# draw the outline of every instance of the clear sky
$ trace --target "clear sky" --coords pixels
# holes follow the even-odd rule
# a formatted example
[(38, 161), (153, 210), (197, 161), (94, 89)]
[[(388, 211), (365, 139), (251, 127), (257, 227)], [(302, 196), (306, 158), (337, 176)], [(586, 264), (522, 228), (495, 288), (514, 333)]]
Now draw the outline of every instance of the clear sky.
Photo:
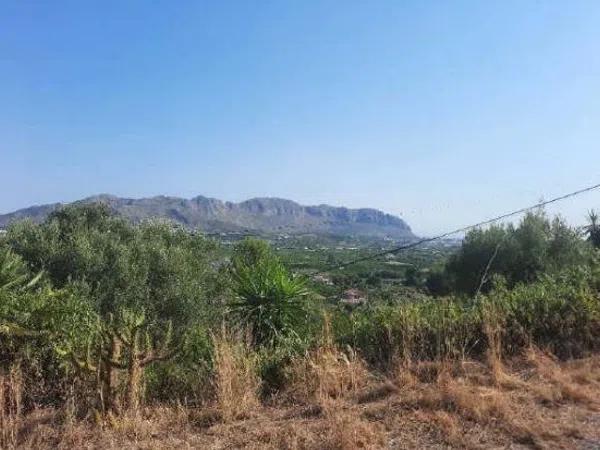
[[(72, 200), (103, 192), (132, 197), (162, 194), (189, 197), (201, 194), (235, 202), (257, 196), (287, 197), (302, 203), (376, 207), (404, 217), (418, 234), (428, 234), (463, 225), (600, 181), (600, 3), (596, 1), (326, 1), (49, 1), (5, 0), (0, 3), (0, 209), (2, 213), (33, 204)], [(600, 191), (552, 208), (578, 224), (590, 207), (600, 208)]]

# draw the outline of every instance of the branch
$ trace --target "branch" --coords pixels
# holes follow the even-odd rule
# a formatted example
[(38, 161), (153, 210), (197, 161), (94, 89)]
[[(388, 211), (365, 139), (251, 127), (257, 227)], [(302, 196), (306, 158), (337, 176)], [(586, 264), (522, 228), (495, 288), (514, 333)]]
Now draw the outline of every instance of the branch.
[(172, 342), (172, 322), (169, 322), (167, 328), (162, 344), (158, 350), (152, 341), (149, 333), (146, 333), (146, 348), (142, 356), (140, 363), (142, 367), (154, 362), (167, 360), (172, 358), (176, 354), (178, 350), (177, 348), (169, 349), (169, 347)]
[(168, 351), (159, 353), (152, 352), (140, 361), (140, 367), (144, 367), (154, 362), (165, 361), (173, 358), (177, 354), (179, 349), (175, 348)]
[(492, 264), (498, 253), (500, 246), (502, 242), (499, 242), (496, 246), (496, 247), (492, 255), (487, 264), (483, 274), (482, 275), (479, 286), (478, 287), (475, 294), (475, 297), (478, 297), (484, 285), (488, 280), (488, 274)]
[(70, 350), (66, 352), (74, 365), (80, 370), (85, 370), (93, 373), (97, 371), (97, 367), (92, 363), (91, 352), (91, 343), (88, 343), (86, 351), (86, 355), (85, 360), (78, 358), (74, 351)]
[(108, 364), (109, 365), (114, 368), (123, 370), (127, 369), (127, 365), (114, 359), (108, 358), (107, 356), (103, 356), (102, 358), (104, 363)]

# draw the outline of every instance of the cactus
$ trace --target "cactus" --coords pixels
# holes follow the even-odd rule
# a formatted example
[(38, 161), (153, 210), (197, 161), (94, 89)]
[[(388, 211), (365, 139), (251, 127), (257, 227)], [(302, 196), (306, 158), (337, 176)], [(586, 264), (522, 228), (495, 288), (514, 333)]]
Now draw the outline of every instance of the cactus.
[(100, 394), (104, 411), (119, 412), (120, 408), (116, 393), (122, 378), (121, 373), (126, 373), (126, 409), (131, 410), (137, 410), (139, 406), (140, 386), (144, 368), (153, 362), (168, 360), (174, 356), (176, 348), (173, 344), (173, 334), (172, 323), (168, 321), (161, 340), (151, 333), (151, 327), (147, 322), (144, 314), (125, 310), (120, 313), (118, 321), (111, 317), (111, 324), (103, 327), (99, 341), (95, 343), (89, 339), (83, 351), (77, 352), (71, 349), (58, 350), (59, 354), (69, 359), (71, 363), (78, 371), (97, 374), (100, 385)]
[(175, 350), (171, 348), (172, 340), (172, 323), (168, 322), (164, 337), (160, 343), (152, 336), (146, 323), (145, 315), (142, 313), (136, 314), (125, 310), (122, 314), (122, 327), (118, 329), (117, 334), (124, 346), (125, 350), (124, 364), (119, 364), (118, 368), (125, 366), (128, 372), (126, 395), (127, 405), (128, 410), (137, 410), (140, 396), (139, 389), (144, 367), (156, 361), (163, 361), (171, 358), (174, 354)]

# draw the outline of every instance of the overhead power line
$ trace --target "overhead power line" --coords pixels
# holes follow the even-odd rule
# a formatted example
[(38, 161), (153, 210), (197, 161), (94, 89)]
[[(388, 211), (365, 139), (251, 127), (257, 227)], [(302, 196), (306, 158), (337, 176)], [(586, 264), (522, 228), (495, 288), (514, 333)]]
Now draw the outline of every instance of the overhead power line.
[(420, 245), (442, 239), (459, 233), (463, 233), (476, 228), (491, 224), (510, 217), (543, 207), (547, 205), (580, 195), (600, 188), (600, 183), (585, 188), (562, 195), (546, 201), (542, 201), (530, 206), (506, 213), (487, 220), (450, 231), (432, 237), (424, 238), (408, 244), (372, 254), (339, 264), (333, 265), (315, 273), (315, 275), (341, 269), (358, 263), (375, 259), (389, 254), (393, 254), (416, 247)]

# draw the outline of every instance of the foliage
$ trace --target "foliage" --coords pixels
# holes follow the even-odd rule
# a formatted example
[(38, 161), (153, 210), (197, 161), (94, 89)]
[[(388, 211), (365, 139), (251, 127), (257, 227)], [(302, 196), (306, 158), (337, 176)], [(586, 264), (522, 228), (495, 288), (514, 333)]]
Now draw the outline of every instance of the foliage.
[(32, 291), (40, 281), (42, 277), (42, 271), (37, 276), (32, 276), (26, 264), (22, 259), (8, 248), (0, 248), (0, 335), (15, 336), (30, 334), (32, 329), (28, 327), (29, 317), (39, 306), (40, 295), (35, 297), (31, 295)]
[(585, 229), (588, 236), (589, 242), (596, 248), (600, 248), (600, 222), (597, 213), (593, 210), (591, 210), (588, 215), (589, 223)]
[(37, 276), (32, 277), (28, 268), (24, 261), (21, 258), (8, 248), (0, 248), (0, 291), (6, 292), (12, 290), (20, 290), (32, 288), (40, 279), (42, 275), (41, 271)]
[(136, 406), (138, 387), (144, 368), (151, 363), (170, 359), (183, 344), (190, 329), (211, 320), (214, 315), (211, 311), (219, 306), (213, 302), (219, 291), (219, 282), (214, 266), (215, 245), (201, 236), (162, 222), (147, 222), (134, 226), (115, 216), (104, 205), (80, 205), (66, 207), (52, 214), (44, 224), (37, 225), (30, 222), (18, 223), (8, 230), (6, 242), (34, 270), (44, 270), (57, 295), (45, 312), (45, 329), (52, 334), (58, 354), (78, 372), (99, 372), (104, 391), (105, 407), (114, 408), (113, 399), (117, 381), (113, 371), (126, 371), (128, 379), (129, 405)]
[(492, 305), (497, 314), (502, 315), (503, 331), (503, 339), (505, 350), (513, 353), (518, 349), (532, 344), (542, 348), (550, 349), (553, 353), (566, 356), (578, 355), (585, 349), (594, 348), (599, 342), (600, 334), (600, 299), (593, 286), (594, 281), (592, 273), (588, 267), (574, 267), (560, 274), (553, 275), (543, 274), (536, 283), (520, 283), (511, 290), (502, 282), (497, 283), (493, 291), (482, 300), (482, 305)]
[(526, 215), (517, 227), (512, 226), (494, 225), (487, 229), (477, 229), (468, 233), (459, 251), (450, 257), (442, 272), (434, 272), (426, 284), (434, 294), (445, 294), (452, 292), (473, 295), (480, 290), (487, 291), (492, 287), (490, 282), (494, 275), (502, 275), (510, 287), (522, 282), (531, 282), (536, 280), (541, 273), (555, 273), (578, 264), (590, 256), (589, 246), (580, 238), (578, 232), (572, 229), (560, 218), (550, 221), (542, 210)]
[[(313, 355), (323, 339), (349, 355), (356, 352), (373, 366), (387, 367), (400, 359), (415, 360), (482, 357), (492, 345), (512, 354), (534, 344), (569, 357), (598, 347), (600, 343), (600, 253), (560, 219), (550, 220), (541, 212), (529, 215), (517, 226), (497, 226), (471, 232), (455, 255), (446, 258), (452, 249), (442, 248), (416, 249), (378, 261), (364, 261), (335, 275), (308, 278), (299, 274), (372, 253), (372, 249), (348, 247), (288, 249), (273, 249), (263, 240), (247, 239), (225, 249), (197, 233), (163, 222), (128, 223), (102, 205), (76, 205), (56, 211), (43, 223), (22, 222), (12, 225), (0, 242), (0, 369), (6, 369), (19, 360), (27, 387), (27, 404), (64, 401), (66, 386), (78, 386), (87, 405), (108, 413), (137, 408), (140, 401), (203, 403), (219, 394), (234, 411), (236, 394), (228, 394), (227, 382), (239, 371), (253, 395), (260, 384), (265, 396), (285, 387), (287, 368), (304, 355)], [(369, 300), (364, 305), (342, 306), (336, 300), (348, 286), (364, 289)], [(232, 348), (243, 348), (248, 365), (213, 339), (223, 327), (232, 331)], [(331, 316), (331, 329), (319, 335), (323, 316)], [(587, 230), (590, 243), (598, 219), (591, 217)], [(431, 292), (443, 293), (445, 297), (430, 297), (423, 285)], [(310, 288), (318, 289), (320, 301)]]
[(250, 332), (252, 341), (257, 346), (274, 346), (290, 336), (298, 336), (301, 328), (305, 327), (308, 317), (307, 298), (308, 292), (305, 279), (291, 274), (267, 247), (253, 240), (247, 240), (237, 247), (232, 260), (232, 268), (231, 273), (235, 298), (229, 305), (231, 314), (235, 321)]
[(455, 297), (397, 304), (393, 306), (383, 305), (355, 310), (349, 316), (339, 311), (334, 317), (334, 329), (340, 343), (359, 349), (370, 362), (376, 364), (388, 364), (396, 357), (412, 359), (444, 359), (450, 357), (474, 356), (484, 352), (487, 338), (486, 323), (489, 319), (489, 311), (493, 311), (494, 321), (502, 324), (502, 346), (507, 352), (514, 353), (532, 344), (549, 349), (558, 354), (573, 356), (600, 344), (600, 299), (594, 287), (595, 276), (588, 266), (573, 268), (557, 275), (543, 275), (540, 280), (530, 283), (520, 283), (510, 289), (502, 279), (497, 280), (493, 289), (487, 294), (472, 300)]
[(268, 243), (263, 240), (252, 238), (245, 238), (245, 239), (236, 244), (231, 259), (231, 268), (233, 272), (235, 272), (259, 265), (266, 261), (274, 259), (274, 255)]

